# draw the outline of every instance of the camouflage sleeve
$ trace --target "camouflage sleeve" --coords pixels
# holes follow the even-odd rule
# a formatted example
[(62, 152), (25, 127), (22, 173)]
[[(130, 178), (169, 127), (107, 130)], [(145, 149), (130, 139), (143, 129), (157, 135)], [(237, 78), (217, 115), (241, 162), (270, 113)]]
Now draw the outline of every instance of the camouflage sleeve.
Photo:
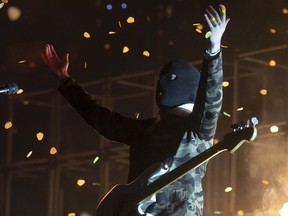
[(222, 87), (223, 77), (222, 58), (222, 54), (220, 51), (216, 56), (210, 57), (205, 55), (202, 68), (202, 72), (195, 106), (197, 114), (200, 118), (200, 122), (199, 133), (200, 137), (208, 141), (214, 137), (216, 129), (217, 122), (222, 105), (223, 92)]
[(147, 127), (154, 122), (154, 119), (141, 120), (127, 117), (123, 116), (117, 112), (113, 112), (106, 108), (99, 105), (97, 100), (95, 99), (85, 90), (72, 78), (68, 78), (61, 83), (58, 89), (59, 91), (66, 99), (70, 104), (81, 116), (88, 124), (98, 131), (98, 133), (110, 140), (123, 143), (130, 144), (139, 131), (141, 131), (146, 127)]

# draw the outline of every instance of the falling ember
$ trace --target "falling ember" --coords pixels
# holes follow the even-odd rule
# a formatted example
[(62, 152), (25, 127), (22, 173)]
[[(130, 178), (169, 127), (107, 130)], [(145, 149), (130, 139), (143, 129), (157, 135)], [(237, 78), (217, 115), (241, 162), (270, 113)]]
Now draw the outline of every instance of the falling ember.
[(32, 155), (32, 151), (30, 151), (27, 155), (26, 157), (28, 158)]
[(260, 94), (264, 96), (267, 95), (268, 91), (265, 89), (261, 89), (260, 92)]
[(230, 83), (227, 81), (223, 81), (222, 86), (224, 87), (228, 87)]
[(263, 185), (269, 185), (269, 181), (267, 180), (263, 180), (261, 181)]
[(87, 182), (83, 179), (79, 179), (78, 178), (77, 183), (78, 186), (82, 186)]
[(279, 131), (279, 127), (275, 125), (270, 127), (270, 132), (273, 133), (277, 133)]
[(94, 164), (100, 159), (99, 156), (96, 156), (94, 160), (93, 159), (93, 164)]
[(38, 141), (41, 141), (43, 139), (44, 135), (42, 132), (38, 132), (36, 135)]
[(122, 27), (120, 20), (119, 22), (118, 20), (118, 24), (121, 29)]
[(270, 28), (270, 33), (275, 34), (277, 32), (276, 29), (272, 28)]
[(28, 60), (20, 60), (19, 59), (18, 64), (22, 64), (26, 62)]
[(288, 214), (288, 202), (284, 204), (282, 209), (280, 211), (279, 209), (279, 214), (282, 216), (287, 216)]
[(220, 47), (225, 49), (229, 47), (226, 45), (220, 45), (222, 46)]
[(109, 31), (108, 35), (109, 33), (109, 35), (116, 34), (116, 32), (114, 31)]
[(83, 35), (84, 37), (88, 39), (89, 38), (91, 37), (89, 33), (88, 32), (84, 32)]
[(87, 69), (87, 62), (85, 62), (84, 65), (84, 69)]
[(211, 31), (209, 31), (205, 34), (205, 38), (208, 39), (210, 37), (211, 37), (212, 34)]
[(237, 216), (244, 216), (244, 211), (242, 210), (238, 210), (237, 212)]
[(13, 125), (11, 121), (7, 121), (4, 126), (5, 129), (10, 129)]
[(273, 67), (276, 66), (276, 61), (274, 60), (270, 60), (269, 62), (269, 66)]
[(195, 30), (197, 31), (195, 32), (202, 33), (202, 30), (196, 28)]
[(123, 51), (121, 52), (125, 53), (129, 52), (129, 48), (126, 46), (124, 46), (123, 49)]
[(127, 19), (127, 23), (131, 23), (130, 24), (135, 22), (135, 19), (132, 17), (128, 17)]
[(55, 147), (51, 147), (50, 152), (51, 155), (55, 155), (57, 153), (57, 149)]
[(232, 187), (227, 187), (227, 189), (226, 187), (224, 191), (227, 193), (232, 191)]
[(242, 107), (238, 108), (237, 107), (237, 111), (243, 111), (245, 109)]
[(147, 57), (151, 56), (149, 55), (151, 54), (147, 51), (143, 51), (143, 55)]
[(22, 89), (17, 89), (19, 90), (15, 93), (17, 94), (18, 94), (18, 95), (23, 93), (25, 91)]
[(232, 117), (231, 116), (229, 113), (225, 112), (223, 112), (224, 115), (228, 117)]

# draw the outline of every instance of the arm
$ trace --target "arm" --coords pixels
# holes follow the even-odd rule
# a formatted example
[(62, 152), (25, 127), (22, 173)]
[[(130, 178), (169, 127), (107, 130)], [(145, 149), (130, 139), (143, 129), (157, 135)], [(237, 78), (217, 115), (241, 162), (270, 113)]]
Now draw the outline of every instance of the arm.
[(77, 112), (78, 112), (85, 121), (94, 128), (102, 135), (107, 138), (114, 141), (130, 144), (136, 134), (137, 133), (142, 131), (153, 124), (154, 119), (145, 120), (139, 120), (125, 117), (117, 113), (110, 111), (110, 110), (100, 106), (96, 100), (77, 83), (74, 79), (70, 77), (68, 72), (69, 60), (69, 54), (66, 54), (61, 60), (58, 56), (52, 45), (47, 44), (42, 54), (42, 58), (49, 68), (59, 81), (60, 85), (58, 89), (60, 92)]
[(220, 5), (219, 7), (221, 15), (220, 15), (211, 7), (206, 11), (205, 18), (212, 34), (209, 40), (209, 45), (204, 56), (204, 59), (202, 67), (202, 72), (198, 90), (197, 97), (194, 110), (196, 115), (198, 119), (199, 127), (199, 134), (203, 139), (207, 140), (211, 140), (215, 134), (218, 117), (221, 109), (222, 103), (222, 87), (223, 77), (222, 58), (222, 54), (220, 49), (222, 36), (230, 19), (226, 19), (226, 9), (224, 5)]

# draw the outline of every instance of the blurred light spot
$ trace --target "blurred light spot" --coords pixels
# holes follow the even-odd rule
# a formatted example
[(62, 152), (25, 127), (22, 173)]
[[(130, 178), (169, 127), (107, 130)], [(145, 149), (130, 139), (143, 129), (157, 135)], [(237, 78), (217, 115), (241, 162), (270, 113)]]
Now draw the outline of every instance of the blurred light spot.
[(273, 67), (276, 66), (276, 61), (274, 60), (270, 60), (269, 62), (269, 66)]
[(21, 10), (17, 7), (13, 6), (9, 6), (11, 7), (8, 7), (7, 12), (8, 17), (10, 21), (16, 21), (20, 18), (21, 14)]
[(143, 51), (143, 55), (147, 57), (151, 56), (149, 55), (151, 54), (147, 51)]
[(8, 3), (8, 0), (2, 0), (3, 3)]
[(210, 37), (211, 37), (212, 34), (211, 31), (209, 31), (205, 34), (205, 38), (208, 39)]
[(99, 186), (102, 185), (98, 182), (94, 182), (93, 181), (92, 186)]
[(237, 111), (243, 111), (245, 109), (243, 107), (239, 107), (238, 109), (237, 107)]
[(277, 133), (279, 131), (279, 127), (275, 125), (270, 127), (270, 132), (273, 133)]
[(118, 21), (118, 24), (121, 29), (122, 27), (122, 25), (120, 21)]
[(168, 42), (168, 46), (174, 46), (174, 44), (175, 44), (173, 40), (169, 40)]
[(76, 216), (76, 213), (68, 213), (68, 216)]
[(21, 60), (17, 62), (20, 64), (22, 64), (26, 62), (28, 60)]
[(272, 28), (270, 28), (270, 33), (275, 34), (277, 32), (276, 29)]
[(244, 216), (244, 211), (242, 210), (238, 210), (237, 212), (237, 216)]
[(265, 89), (261, 89), (260, 92), (260, 94), (264, 96), (267, 95), (268, 91)]
[(28, 63), (28, 67), (31, 68), (35, 68), (36, 66), (35, 62), (33, 61), (31, 61)]
[(134, 23), (135, 21), (136, 20), (132, 17), (128, 17), (127, 19), (127, 23)]
[(104, 47), (105, 50), (109, 50), (111, 48), (111, 44), (107, 43), (106, 44), (105, 42)]
[(89, 38), (91, 37), (89, 33), (88, 32), (84, 32), (83, 35), (84, 37), (88, 39)]
[(166, 8), (166, 12), (165, 10), (166, 14), (166, 15), (169, 19), (170, 18), (173, 16), (173, 7), (170, 5), (169, 4)]
[(84, 69), (87, 69), (88, 63), (86, 61), (84, 64)]
[(224, 87), (228, 87), (230, 83), (227, 81), (223, 81), (222, 86)]
[(82, 186), (87, 182), (83, 179), (79, 179), (78, 178), (77, 183), (78, 186)]
[(122, 9), (126, 9), (127, 8), (127, 4), (126, 3), (122, 3), (121, 6)]
[(38, 140), (39, 141), (40, 141), (44, 138), (44, 134), (42, 132), (38, 132), (36, 135), (36, 136)]
[(0, 9), (3, 8), (4, 4), (3, 2), (1, 3), (0, 4)]
[(279, 209), (279, 214), (282, 216), (287, 216), (288, 214), (288, 203), (286, 203), (282, 206), (284, 207), (280, 210)]
[(220, 215), (224, 213), (223, 211), (214, 211), (214, 215)]
[(151, 20), (150, 16), (148, 14), (146, 17), (146, 21), (150, 22)]
[(82, 212), (81, 211), (80, 216), (93, 216), (93, 215), (87, 212)]
[(99, 156), (96, 156), (93, 161), (93, 165), (94, 164), (100, 159)]
[(228, 117), (232, 117), (231, 116), (229, 113), (225, 112), (223, 112), (224, 115)]
[(287, 8), (283, 8), (282, 11), (283, 14), (288, 14), (288, 9)]
[(57, 149), (55, 147), (51, 147), (50, 152), (51, 155), (55, 155), (57, 153)]
[(18, 95), (23, 93), (25, 91), (22, 89), (18, 89), (16, 93), (17, 95), (18, 93)]
[(227, 187), (227, 189), (226, 187), (224, 191), (227, 193), (232, 191), (232, 187)]
[(109, 33), (109, 35), (116, 34), (116, 32), (114, 31), (109, 31), (108, 35)]
[(262, 180), (262, 182), (261, 180), (262, 184), (267, 185), (269, 185), (269, 181), (267, 180)]
[(24, 100), (23, 103), (23, 105), (29, 105), (29, 101), (28, 100)]
[(112, 10), (113, 6), (111, 4), (107, 4), (106, 7), (107, 10)]
[(28, 158), (32, 155), (32, 151), (31, 151), (27, 154), (26, 158)]
[(125, 53), (129, 52), (129, 48), (126, 46), (124, 46), (123, 49), (123, 51), (121, 52)]
[(13, 125), (11, 121), (7, 121), (4, 126), (5, 129), (10, 129)]

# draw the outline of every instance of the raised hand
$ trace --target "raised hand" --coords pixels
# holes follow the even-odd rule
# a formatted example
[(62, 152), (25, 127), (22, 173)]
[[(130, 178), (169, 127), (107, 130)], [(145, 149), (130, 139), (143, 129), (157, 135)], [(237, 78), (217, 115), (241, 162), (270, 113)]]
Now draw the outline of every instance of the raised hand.
[(219, 13), (211, 6), (210, 5), (208, 9), (206, 9), (206, 13), (204, 15), (211, 32), (211, 36), (209, 37), (210, 43), (210, 47), (207, 48), (210, 53), (214, 53), (220, 50), (222, 36), (225, 31), (227, 25), (230, 20), (230, 18), (226, 18), (226, 7), (223, 5), (219, 5)]
[(69, 77), (68, 71), (69, 61), (69, 55), (68, 53), (64, 55), (64, 56), (61, 60), (58, 56), (53, 46), (49, 44), (48, 43), (45, 47), (44, 51), (41, 55), (43, 60), (47, 65), (51, 71), (56, 77), (59, 81)]

